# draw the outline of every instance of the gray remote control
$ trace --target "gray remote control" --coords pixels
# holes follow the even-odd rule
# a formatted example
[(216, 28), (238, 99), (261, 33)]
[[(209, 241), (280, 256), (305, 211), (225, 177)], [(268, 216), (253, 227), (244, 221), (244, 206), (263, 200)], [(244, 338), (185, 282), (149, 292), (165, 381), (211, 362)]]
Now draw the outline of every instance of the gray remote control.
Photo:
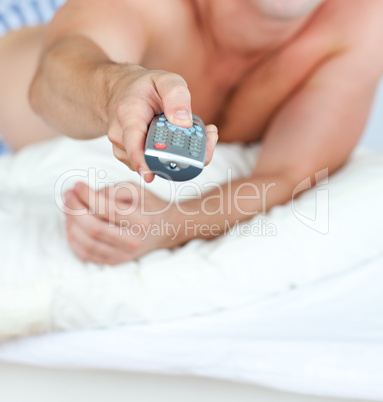
[(164, 114), (155, 116), (150, 125), (146, 141), (145, 152), (145, 159), (152, 172), (159, 176), (168, 180), (177, 181), (185, 181), (190, 180), (199, 175), (202, 171), (205, 165), (207, 138), (205, 125), (201, 119), (197, 116), (193, 114), (193, 126), (189, 128), (185, 128), (173, 125), (168, 121)]

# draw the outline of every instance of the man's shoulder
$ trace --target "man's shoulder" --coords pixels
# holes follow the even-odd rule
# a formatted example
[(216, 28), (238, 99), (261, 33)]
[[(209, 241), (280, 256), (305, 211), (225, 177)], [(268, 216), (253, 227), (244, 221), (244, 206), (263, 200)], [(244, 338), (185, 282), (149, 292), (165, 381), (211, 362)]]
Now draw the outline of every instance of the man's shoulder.
[(382, 15), (383, 17), (383, 0), (327, 0), (325, 11), (325, 18), (328, 17), (329, 23), (338, 34), (343, 43), (352, 47), (366, 46), (375, 48), (376, 44), (381, 43), (383, 32)]
[(383, 36), (383, 26), (382, 22), (383, 8), (383, 0), (327, 0), (318, 14), (316, 22), (313, 23), (313, 28), (310, 35), (311, 39), (317, 36), (324, 38), (329, 56), (333, 56), (338, 59), (342, 58), (346, 64), (352, 66), (353, 71), (357, 73), (372, 77), (379, 77), (383, 72), (383, 52), (381, 52), (381, 43)]
[(383, 0), (327, 0), (320, 8), (311, 22), (310, 27), (303, 36), (303, 42), (312, 43), (322, 42), (330, 55), (353, 54), (355, 60), (376, 60), (378, 69), (383, 69), (383, 52), (380, 51), (381, 43), (383, 36), (383, 26), (382, 22), (383, 10)]

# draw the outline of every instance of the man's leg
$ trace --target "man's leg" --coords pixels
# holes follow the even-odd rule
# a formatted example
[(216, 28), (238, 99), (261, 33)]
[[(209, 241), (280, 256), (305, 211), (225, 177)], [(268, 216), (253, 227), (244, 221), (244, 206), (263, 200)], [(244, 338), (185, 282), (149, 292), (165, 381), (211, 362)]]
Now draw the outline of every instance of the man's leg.
[(18, 31), (12, 32), (0, 38), (0, 58), (1, 62), (0, 75), (0, 132), (4, 140), (13, 150), (17, 150), (27, 145), (56, 137), (58, 134), (33, 112), (28, 102), (28, 89), (35, 72), (39, 58), (44, 27), (40, 26), (32, 28), (25, 28)]

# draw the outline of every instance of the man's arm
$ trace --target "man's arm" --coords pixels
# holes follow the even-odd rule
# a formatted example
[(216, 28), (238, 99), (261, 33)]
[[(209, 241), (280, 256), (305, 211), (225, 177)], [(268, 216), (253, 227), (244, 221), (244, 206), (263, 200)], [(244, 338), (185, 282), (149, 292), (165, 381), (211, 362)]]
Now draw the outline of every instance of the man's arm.
[[(114, 1), (108, 2), (97, 0), (90, 2), (82, 0), (69, 0), (58, 12), (51, 23), (47, 27), (39, 66), (30, 89), (30, 99), (33, 109), (49, 123), (67, 135), (77, 138), (91, 138), (107, 134), (108, 126), (106, 108), (111, 88), (118, 77), (124, 71), (128, 74), (131, 66), (140, 64), (146, 46), (145, 25), (138, 10), (127, 6), (128, 2)], [(126, 61), (123, 65), (116, 64), (122, 60)]]
[[(325, 169), (331, 174), (343, 165), (347, 160), (363, 132), (378, 82), (383, 72), (383, 59), (372, 59), (365, 48), (357, 51), (348, 51), (326, 62), (306, 83), (301, 89), (279, 112), (266, 134), (257, 164), (251, 176), (223, 185), (223, 198), (218, 189), (208, 193), (200, 200), (194, 200), (183, 203), (182, 210), (198, 213), (189, 217), (175, 211), (175, 220), (182, 223), (189, 219), (194, 219), (195, 224), (219, 225), (220, 231), (213, 233), (199, 233), (198, 237), (210, 238), (223, 231), (228, 222), (231, 226), (237, 221), (245, 221), (265, 209), (269, 211), (273, 206), (283, 204), (292, 199), (294, 188), (309, 176), (314, 184), (315, 173)], [(181, 243), (190, 240), (187, 235), (177, 240)], [(222, 213), (209, 214), (213, 211), (222, 211), (222, 205), (225, 209)], [(230, 212), (226, 206), (231, 206)]]
[[(365, 62), (365, 55), (358, 53), (346, 53), (329, 61), (321, 67), (301, 89), (280, 111), (268, 129), (256, 168), (248, 177), (227, 183), (197, 199), (184, 202), (178, 207), (175, 203), (167, 212), (153, 215), (153, 211), (162, 211), (165, 202), (146, 190), (143, 198), (130, 190), (131, 184), (125, 184), (127, 189), (118, 195), (116, 191), (109, 196), (102, 192), (98, 192), (98, 205), (109, 205), (109, 212), (99, 214), (97, 205), (91, 205), (90, 199), (96, 200), (96, 194), (85, 185), (79, 185), (71, 192), (67, 204), (67, 230), (70, 243), (77, 254), (82, 260), (114, 264), (139, 257), (155, 249), (175, 247), (195, 238), (209, 239), (222, 234), (227, 226), (247, 220), (259, 213), (267, 211), (290, 200), (297, 185), (303, 180), (326, 168), (330, 174), (344, 164), (361, 136), (373, 98), (376, 86), (383, 71), (383, 62), (374, 64)], [(142, 237), (121, 232), (121, 223), (128, 221), (138, 225), (158, 224), (161, 219), (174, 226), (178, 233), (177, 237), (162, 235)], [(113, 207), (122, 204), (144, 204), (144, 210), (152, 212), (150, 216), (141, 213), (141, 206), (125, 217), (113, 214)], [(88, 210), (93, 213), (74, 217), (70, 211), (78, 209)], [(109, 252), (99, 251), (105, 243), (114, 248)], [(116, 227), (110, 228), (111, 222)]]
[[(184, 79), (177, 74), (158, 70), (147, 70), (139, 65), (147, 50), (152, 25), (145, 20), (149, 15), (153, 18), (152, 2), (140, 0), (111, 1), (95, 0), (91, 2), (84, 0), (69, 0), (67, 4), (62, 8), (47, 29), (43, 51), (38, 69), (30, 89), (30, 101), (33, 108), (48, 123), (64, 134), (79, 139), (92, 138), (107, 134), (112, 145), (115, 157), (136, 172), (148, 172), (143, 177), (148, 183), (154, 179), (154, 174), (150, 172), (144, 158), (144, 147), (148, 126), (154, 115), (164, 112), (169, 121), (180, 126), (189, 127), (192, 123), (191, 96)], [(213, 126), (207, 126), (208, 142), (207, 163), (210, 162), (217, 137), (217, 129)]]

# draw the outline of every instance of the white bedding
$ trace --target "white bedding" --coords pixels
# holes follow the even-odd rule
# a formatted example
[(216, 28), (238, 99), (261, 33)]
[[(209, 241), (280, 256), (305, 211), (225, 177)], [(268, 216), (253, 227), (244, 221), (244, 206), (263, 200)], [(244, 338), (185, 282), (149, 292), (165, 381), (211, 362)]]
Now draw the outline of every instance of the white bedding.
[[(83, 326), (108, 325), (130, 321), (131, 325), (94, 330), (90, 329), (46, 335), (8, 342), (0, 346), (0, 360), (55, 367), (112, 369), (198, 375), (250, 382), (296, 392), (352, 398), (383, 400), (383, 299), (381, 287), (383, 281), (382, 216), (383, 155), (368, 156), (361, 154), (344, 170), (330, 180), (330, 234), (323, 236), (306, 227), (283, 207), (275, 209), (269, 218), (278, 224), (278, 238), (243, 239), (233, 236), (212, 243), (192, 242), (184, 251), (190, 255), (196, 250), (206, 256), (207, 265), (201, 267), (198, 275), (192, 263), (187, 264), (181, 252), (156, 252), (136, 265), (111, 270), (81, 265), (70, 252), (65, 242), (62, 217), (53, 203), (54, 182), (60, 174), (71, 168), (85, 169), (92, 165), (107, 171), (111, 182), (135, 177), (110, 157), (109, 145), (103, 140), (73, 144), (70, 139), (29, 148), (15, 157), (0, 157), (0, 239), (2, 259), (0, 263), (0, 328), (3, 338), (40, 332), (50, 329), (68, 329)], [(214, 163), (199, 180), (209, 181), (211, 175), (221, 177), (224, 166), (232, 166), (237, 175), (243, 175), (253, 162), (255, 148), (245, 151), (236, 145), (232, 147), (220, 147)], [(382, 148), (382, 104), (371, 120), (364, 143)], [(156, 322), (146, 325), (132, 325), (139, 316), (141, 321), (161, 319), (165, 304), (176, 321)], [(296, 204), (298, 211), (311, 210), (316, 198), (308, 194)], [(165, 262), (170, 258), (184, 267), (182, 271), (168, 270)], [(198, 311), (206, 313), (225, 306), (232, 309), (198, 317), (188, 316)], [(142, 304), (159, 304), (159, 309), (141, 310)], [(251, 250), (251, 254), (237, 252), (242, 246)], [(307, 285), (286, 293), (290, 286)], [(160, 192), (161, 180), (154, 187)], [(115, 289), (126, 290), (116, 294)]]
[[(295, 208), (301, 215), (299, 220), (289, 204), (273, 209), (269, 215), (254, 218), (250, 223), (255, 227), (263, 222), (276, 226), (277, 236), (260, 236), (232, 233), (210, 242), (195, 240), (176, 250), (160, 250), (152, 253), (138, 261), (127, 263), (113, 269), (80, 262), (71, 252), (66, 240), (62, 215), (54, 201), (54, 190), (59, 176), (71, 169), (88, 169), (93, 166), (106, 171), (108, 183), (130, 179), (137, 180), (137, 176), (113, 158), (107, 140), (103, 138), (89, 142), (79, 142), (63, 139), (31, 147), (16, 155), (0, 157), (0, 239), (2, 257), (0, 275), (0, 338), (5, 339), (51, 331), (114, 325), (124, 323), (151, 322), (185, 317), (237, 306), (288, 290), (292, 286), (302, 286), (353, 268), (383, 253), (383, 245), (379, 234), (383, 225), (383, 214), (377, 213), (383, 204), (383, 154), (356, 154), (348, 165), (330, 179), (328, 183), (307, 192), (295, 202)], [(221, 145), (217, 150), (214, 162), (195, 181), (201, 185), (212, 180), (226, 181), (228, 165), (234, 178), (249, 172), (257, 154), (256, 147), (248, 148), (237, 145)], [(170, 193), (169, 182), (157, 179), (151, 189), (166, 198)], [(319, 205), (315, 229), (302, 223), (302, 213), (309, 217), (315, 216), (317, 201)], [(80, 178), (72, 177), (62, 186), (64, 190)], [(329, 218), (330, 229), (326, 235), (317, 232), (325, 228)], [(328, 194), (329, 216), (326, 215)], [(196, 194), (189, 186), (189, 194)]]
[(383, 400), (383, 256), (349, 272), (313, 285), (232, 310), (170, 323), (116, 327), (105, 330), (87, 330), (49, 335), (10, 342), (0, 347), (0, 360), (52, 367), (69, 368), (87, 368), (183, 374), (189, 374), (255, 383), (283, 390), (326, 396)]

